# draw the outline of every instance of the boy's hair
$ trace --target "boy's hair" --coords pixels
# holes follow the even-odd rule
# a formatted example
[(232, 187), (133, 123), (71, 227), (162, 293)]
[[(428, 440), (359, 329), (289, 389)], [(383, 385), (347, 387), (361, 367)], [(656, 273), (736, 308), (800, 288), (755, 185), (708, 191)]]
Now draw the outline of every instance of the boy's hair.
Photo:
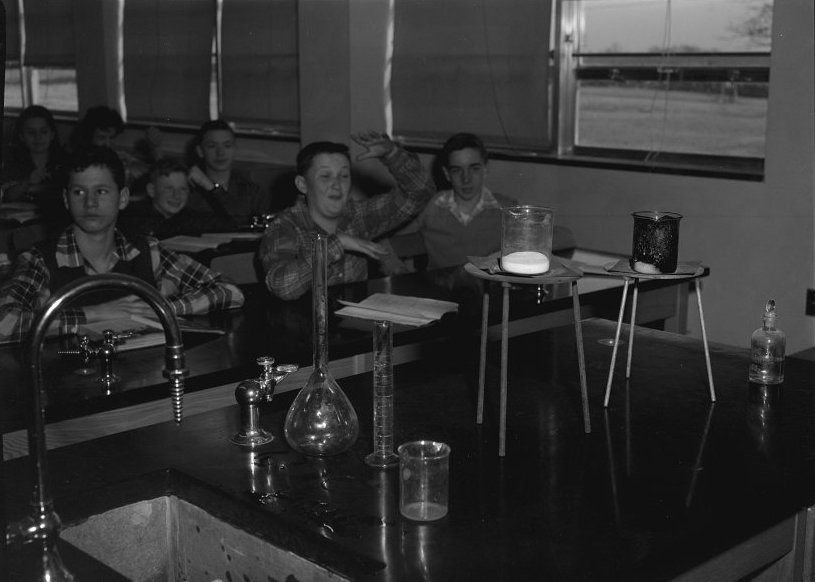
[(450, 156), (453, 152), (465, 149), (474, 149), (479, 152), (484, 162), (488, 161), (488, 153), (481, 139), (473, 133), (457, 133), (449, 138), (444, 144), (440, 154), (440, 160), (441, 166), (445, 168), (449, 167), (449, 160)]
[(235, 135), (234, 130), (228, 122), (222, 119), (217, 119), (208, 121), (202, 124), (197, 133), (195, 141), (197, 145), (202, 145), (206, 133), (217, 130), (222, 130), (230, 132), (233, 136)]
[(313, 142), (302, 148), (297, 155), (296, 162), (296, 170), (298, 175), (304, 176), (312, 164), (315, 157), (321, 154), (343, 154), (351, 164), (349, 149), (347, 145), (340, 143), (324, 141), (317, 142)]
[(116, 135), (121, 134), (124, 130), (124, 122), (121, 116), (116, 110), (104, 105), (98, 105), (88, 109), (81, 119), (76, 124), (71, 138), (71, 142), (75, 150), (83, 149), (90, 146), (96, 129), (113, 129)]
[(65, 168), (65, 177), (63, 183), (67, 186), (71, 174), (78, 173), (86, 170), (91, 167), (95, 167), (104, 168), (109, 170), (119, 190), (122, 190), (126, 185), (124, 165), (119, 157), (112, 149), (103, 146), (93, 147), (81, 149), (74, 152), (69, 156)]
[(188, 169), (186, 165), (178, 159), (172, 158), (163, 158), (158, 160), (151, 166), (149, 174), (149, 182), (155, 185), (159, 177), (168, 176), (175, 173), (181, 173), (185, 175), (188, 173)]

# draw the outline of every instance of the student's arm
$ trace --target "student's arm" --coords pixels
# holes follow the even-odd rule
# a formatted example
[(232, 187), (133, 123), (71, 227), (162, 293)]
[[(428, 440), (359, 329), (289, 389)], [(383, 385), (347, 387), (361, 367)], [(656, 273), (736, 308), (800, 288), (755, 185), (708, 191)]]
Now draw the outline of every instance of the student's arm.
[(240, 289), (220, 274), (213, 271), (186, 255), (161, 247), (153, 238), (149, 242), (153, 267), (160, 293), (168, 299), (176, 315), (180, 316), (206, 313), (213, 310), (235, 308), (242, 306), (244, 302), (244, 297)]
[(395, 180), (397, 185), (391, 192), (373, 197), (363, 203), (364, 209), (361, 214), (364, 224), (364, 230), (372, 239), (405, 224), (422, 210), (435, 192), (435, 190), (430, 174), (416, 155), (408, 152), (397, 144), (393, 144), (390, 152), (380, 158)]
[[(38, 252), (28, 251), (20, 254), (10, 279), (0, 288), (0, 341), (9, 342), (18, 342), (24, 340), (32, 324), (37, 311), (43, 307), (50, 296), (49, 287), (50, 276), (44, 261)], [(62, 311), (49, 328), (49, 334), (66, 334), (77, 333), (79, 325), (86, 321), (82, 309), (67, 309)]]

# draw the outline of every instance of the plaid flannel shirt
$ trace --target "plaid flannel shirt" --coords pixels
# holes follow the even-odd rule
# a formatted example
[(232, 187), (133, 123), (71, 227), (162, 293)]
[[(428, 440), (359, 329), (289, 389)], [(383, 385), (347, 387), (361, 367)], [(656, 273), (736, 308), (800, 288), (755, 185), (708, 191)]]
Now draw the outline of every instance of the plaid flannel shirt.
[[(397, 186), (391, 191), (363, 201), (348, 200), (336, 232), (371, 240), (403, 224), (420, 212), (435, 191), (429, 174), (416, 156), (397, 146), (396, 152), (382, 160), (396, 181)], [(326, 233), (310, 217), (307, 204), (301, 196), (294, 205), (278, 215), (265, 232), (258, 251), (264, 268), (266, 285), (273, 294), (283, 299), (296, 299), (311, 288), (313, 237), (316, 232)], [(365, 280), (368, 274), (367, 259), (362, 255), (347, 253), (334, 233), (328, 236), (328, 285)]]
[[(239, 288), (221, 276), (187, 256), (162, 247), (155, 238), (147, 238), (153, 271), (159, 292), (170, 302), (174, 312), (177, 316), (204, 313), (214, 309), (240, 307), (243, 303), (243, 295)], [(36, 247), (21, 254), (16, 263), (12, 276), (0, 289), (0, 341), (22, 341), (27, 333), (37, 311), (43, 307), (50, 296), (50, 273), (41, 252)], [(79, 251), (72, 226), (60, 235), (56, 245), (56, 264), (61, 267), (84, 267), (87, 274), (91, 275), (95, 273)], [(81, 325), (87, 322), (83, 308), (64, 309), (59, 315), (59, 334), (77, 334)], [(120, 261), (130, 261), (140, 254), (139, 250), (134, 246), (117, 230), (115, 234), (115, 258)]]

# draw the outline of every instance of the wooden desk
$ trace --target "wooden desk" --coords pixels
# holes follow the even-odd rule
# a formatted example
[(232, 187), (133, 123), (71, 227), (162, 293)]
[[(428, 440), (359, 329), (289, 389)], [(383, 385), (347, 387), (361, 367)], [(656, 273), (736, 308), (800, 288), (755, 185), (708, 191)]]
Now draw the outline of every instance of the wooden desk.
[[(185, 333), (186, 359), (190, 373), (185, 386), (185, 416), (234, 404), (234, 386), (241, 380), (258, 375), (256, 360), (260, 355), (272, 355), (281, 363), (297, 363), (302, 367), (279, 387), (280, 392), (300, 388), (310, 373), (312, 361), (311, 328), (311, 298), (307, 295), (296, 301), (281, 301), (271, 297), (260, 285), (243, 286), (247, 299), (245, 308), (194, 319), (226, 331), (221, 337)], [(71, 373), (79, 365), (75, 359), (55, 358), (56, 344), (51, 344), (46, 382), (48, 386), (47, 443), (52, 448), (111, 433), (163, 421), (169, 417), (168, 389), (163, 375), (163, 348), (156, 347), (121, 353), (114, 368), (123, 379), (117, 391), (105, 397), (92, 378), (82, 378)], [(463, 341), (477, 334), (481, 319), (482, 285), (460, 267), (395, 276), (329, 288), (332, 315), (329, 322), (329, 353), (335, 378), (343, 378), (371, 370), (371, 323), (333, 316), (339, 298), (357, 302), (376, 292), (439, 298), (460, 303), (460, 314), (424, 328), (394, 328), (394, 364), (416, 361), (437, 350), (446, 348), (451, 340)], [(532, 285), (510, 289), (513, 307), (508, 336), (515, 337), (572, 322), (572, 301), (568, 284), (550, 286), (544, 296)], [(4, 434), (4, 459), (27, 454), (23, 417), (27, 404), (28, 379), (20, 366), (19, 347), (0, 348), (0, 364), (7, 377), (0, 391), (0, 428)], [(661, 327), (674, 320), (681, 328), (686, 314), (688, 282), (651, 282), (642, 286), (637, 322)], [(580, 281), (582, 316), (616, 318), (621, 281), (614, 279), (585, 277)], [(501, 338), (501, 310), (497, 294), (490, 315), (489, 340)]]

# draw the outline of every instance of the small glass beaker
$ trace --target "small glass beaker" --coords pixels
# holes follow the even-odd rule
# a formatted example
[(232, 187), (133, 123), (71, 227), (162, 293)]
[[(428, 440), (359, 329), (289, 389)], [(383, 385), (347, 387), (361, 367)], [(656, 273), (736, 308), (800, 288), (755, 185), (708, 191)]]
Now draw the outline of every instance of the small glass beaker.
[(634, 220), (632, 255), (630, 259), (630, 266), (634, 271), (645, 274), (666, 274), (673, 273), (677, 270), (679, 225), (682, 215), (674, 212), (650, 211), (638, 211), (632, 213)]
[(554, 211), (550, 208), (525, 205), (526, 206), (507, 207), (502, 210), (501, 269), (506, 272), (524, 275), (541, 275), (549, 270), (551, 262)]
[(422, 440), (405, 443), (398, 447), (400, 462), (400, 512), (406, 518), (418, 521), (431, 521), (440, 519), (446, 515), (448, 510), (449, 468), (450, 447), (446, 443)]

